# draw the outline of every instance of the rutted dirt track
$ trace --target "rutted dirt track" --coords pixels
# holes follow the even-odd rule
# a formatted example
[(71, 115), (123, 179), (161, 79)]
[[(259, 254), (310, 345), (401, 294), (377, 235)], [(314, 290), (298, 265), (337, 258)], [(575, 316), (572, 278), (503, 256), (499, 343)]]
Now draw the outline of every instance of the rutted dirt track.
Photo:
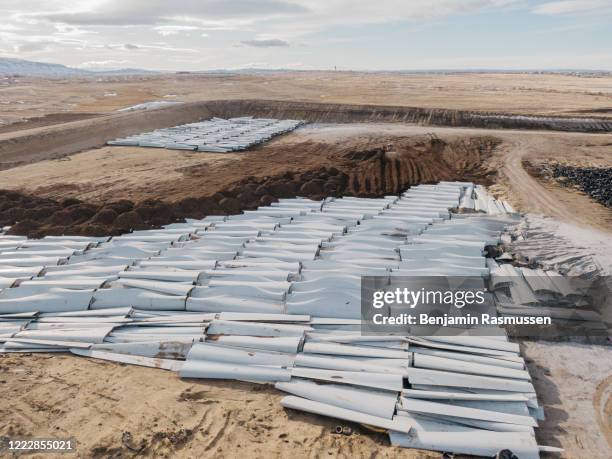
[(505, 160), (503, 166), (503, 174), (508, 182), (511, 183), (513, 188), (521, 190), (521, 194), (526, 197), (530, 196), (530, 207), (533, 212), (544, 213), (564, 219), (569, 220), (573, 220), (574, 216), (571, 211), (564, 206), (559, 204), (559, 200), (525, 170), (522, 163), (524, 158), (529, 152), (530, 143), (518, 139), (517, 143), (512, 151)]
[(38, 128), (46, 126), (57, 125), (73, 121), (95, 118), (102, 115), (99, 113), (74, 113), (69, 112), (65, 113), (55, 113), (42, 116), (33, 117), (22, 121), (6, 125), (0, 125), (0, 134), (4, 133), (13, 132)]
[(598, 135), (578, 134), (572, 135), (557, 133), (526, 133), (501, 135), (503, 143), (489, 166), (499, 171), (495, 186), (522, 211), (543, 214), (581, 226), (589, 226), (612, 233), (612, 211), (576, 189), (564, 187), (554, 183), (541, 180), (533, 176), (525, 169), (525, 165), (534, 162), (548, 161), (581, 166), (606, 167), (612, 166), (612, 155), (610, 151), (612, 135)]

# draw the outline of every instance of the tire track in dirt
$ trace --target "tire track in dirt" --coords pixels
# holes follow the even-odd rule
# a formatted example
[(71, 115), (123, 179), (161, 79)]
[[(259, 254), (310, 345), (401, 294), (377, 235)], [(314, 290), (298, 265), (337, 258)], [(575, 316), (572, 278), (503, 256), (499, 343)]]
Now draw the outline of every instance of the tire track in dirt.
[(504, 163), (502, 172), (505, 176), (512, 187), (529, 207), (532, 212), (541, 213), (572, 221), (575, 221), (576, 215), (569, 210), (543, 186), (524, 169), (523, 164), (523, 160), (526, 156), (530, 147), (529, 143), (522, 140), (518, 139), (508, 152)]
[(612, 448), (612, 376), (609, 376), (597, 386), (593, 399), (593, 405), (596, 415), (596, 420), (603, 435), (611, 448)]
[(502, 143), (496, 150), (488, 165), (492, 169), (497, 170), (496, 184), (489, 188), (491, 192), (509, 201), (517, 210), (526, 213), (542, 214), (581, 227), (590, 227), (610, 233), (612, 229), (612, 211), (580, 191), (554, 183), (549, 183), (532, 173), (531, 168), (539, 163), (546, 162), (603, 167), (612, 167), (612, 157), (609, 153), (609, 144), (612, 136), (596, 134), (574, 134), (510, 131), (493, 131)]

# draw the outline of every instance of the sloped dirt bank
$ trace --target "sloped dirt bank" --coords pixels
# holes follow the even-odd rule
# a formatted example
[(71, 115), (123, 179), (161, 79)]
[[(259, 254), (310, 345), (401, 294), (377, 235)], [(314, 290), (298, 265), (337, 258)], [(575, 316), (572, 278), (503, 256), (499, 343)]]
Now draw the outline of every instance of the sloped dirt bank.
[(30, 117), (10, 124), (4, 125), (0, 124), (0, 134), (5, 133), (14, 132), (41, 127), (48, 126), (81, 120), (89, 119), (101, 116), (103, 115), (100, 113), (83, 113), (62, 112), (58, 113), (52, 113), (41, 116)]
[(145, 110), (98, 116), (91, 119), (85, 119), (1, 134), (0, 135), (0, 170), (11, 168), (48, 159), (58, 158), (93, 148), (101, 147), (109, 140), (123, 136), (196, 121), (211, 116), (203, 104), (184, 104), (153, 110)]
[(260, 100), (234, 100), (232, 101), (210, 101), (206, 103), (207, 109), (216, 116), (224, 117), (251, 115), (260, 117), (295, 118), (313, 122), (406, 122), (437, 126), (466, 127), (501, 129), (529, 129), (586, 132), (612, 132), (612, 119), (602, 119), (559, 117), (525, 116), (517, 114), (487, 113), (448, 109), (435, 109), (401, 106), (358, 105)]
[[(180, 200), (165, 200), (148, 198), (140, 200), (119, 199), (88, 202), (72, 197), (55, 199), (8, 190), (0, 191), (0, 226), (11, 225), (10, 233), (38, 237), (61, 234), (92, 235), (120, 234), (131, 230), (153, 228), (187, 218), (202, 218), (207, 215), (232, 214), (270, 204), (280, 198), (302, 196), (318, 199), (328, 196), (351, 196), (374, 197), (399, 193), (410, 185), (448, 180), (470, 180), (485, 184), (490, 184), (495, 173), (483, 166), (499, 143), (497, 139), (485, 136), (461, 138), (446, 141), (431, 135), (378, 140), (366, 142), (366, 149), (359, 142), (342, 146), (327, 146), (328, 155), (319, 154), (309, 163), (291, 162), (290, 157), (296, 158), (293, 149), (302, 148), (302, 155), (326, 150), (326, 146), (308, 142), (292, 146), (284, 160), (277, 164), (268, 157), (262, 159), (268, 168), (251, 168), (252, 174), (248, 175), (246, 170), (229, 170), (224, 164), (204, 171), (186, 171), (193, 176), (184, 182)], [(227, 180), (217, 182), (219, 186), (212, 186), (209, 178), (227, 174)]]

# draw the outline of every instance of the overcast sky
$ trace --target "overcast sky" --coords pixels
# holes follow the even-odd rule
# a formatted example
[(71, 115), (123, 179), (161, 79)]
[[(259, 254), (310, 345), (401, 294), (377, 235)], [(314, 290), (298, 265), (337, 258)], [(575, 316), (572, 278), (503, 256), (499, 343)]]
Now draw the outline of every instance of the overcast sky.
[(0, 0), (0, 56), (51, 62), (92, 69), (134, 67), (149, 69), (194, 70), (245, 68), (340, 69), (368, 70), (497, 68), (502, 69), (565, 68), (612, 69), (612, 0), (212, 0)]

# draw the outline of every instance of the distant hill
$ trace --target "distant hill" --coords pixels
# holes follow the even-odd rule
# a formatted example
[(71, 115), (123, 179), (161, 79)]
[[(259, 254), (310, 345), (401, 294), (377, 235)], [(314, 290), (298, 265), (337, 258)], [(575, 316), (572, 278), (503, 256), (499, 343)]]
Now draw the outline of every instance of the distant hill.
[(170, 73), (168, 72), (161, 72), (149, 70), (132, 68), (122, 68), (124, 69), (102, 70), (97, 70), (89, 72), (95, 75), (151, 75), (163, 73)]
[(13, 58), (0, 58), (0, 75), (10, 75), (33, 76), (60, 78), (66, 77), (81, 76), (112, 75), (127, 75), (156, 74), (157, 72), (139, 69), (128, 69), (106, 70), (94, 71), (74, 68), (59, 64), (30, 61)]
[[(241, 74), (252, 75), (286, 72), (295, 73), (313, 71), (307, 70), (276, 68), (257, 68), (217, 69), (196, 71), (155, 71), (130, 68), (106, 70), (90, 70), (71, 67), (59, 64), (31, 61), (13, 58), (0, 58), (0, 76), (13, 75), (59, 78), (86, 76), (150, 75), (166, 73), (205, 75), (214, 76), (228, 76)], [(339, 72), (358, 73), (424, 74), (451, 74), (478, 73), (555, 74), (561, 74), (579, 76), (593, 76), (608, 75), (612, 72), (605, 70), (571, 69), (525, 70), (477, 69), (452, 70), (435, 69), (428, 70), (378, 70), (374, 71), (362, 70), (339, 70)]]

